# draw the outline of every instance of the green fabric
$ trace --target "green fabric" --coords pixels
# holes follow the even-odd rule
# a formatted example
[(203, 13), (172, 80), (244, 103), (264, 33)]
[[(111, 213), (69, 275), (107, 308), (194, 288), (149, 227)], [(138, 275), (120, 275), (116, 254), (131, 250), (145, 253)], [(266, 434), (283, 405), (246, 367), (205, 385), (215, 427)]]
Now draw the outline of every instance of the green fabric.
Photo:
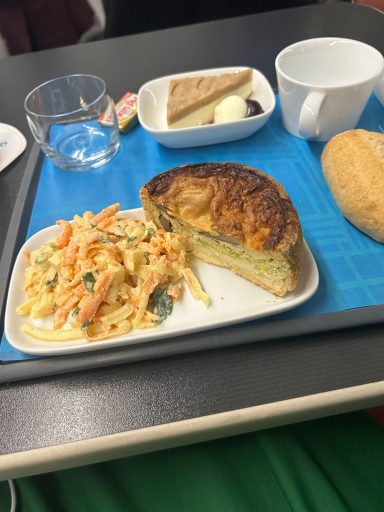
[[(20, 512), (194, 512), (355, 512), (384, 512), (384, 430), (364, 412), (358, 412), (179, 448), (33, 477), (16, 480)], [(7, 489), (2, 482), (0, 493), (0, 503), (8, 503)]]

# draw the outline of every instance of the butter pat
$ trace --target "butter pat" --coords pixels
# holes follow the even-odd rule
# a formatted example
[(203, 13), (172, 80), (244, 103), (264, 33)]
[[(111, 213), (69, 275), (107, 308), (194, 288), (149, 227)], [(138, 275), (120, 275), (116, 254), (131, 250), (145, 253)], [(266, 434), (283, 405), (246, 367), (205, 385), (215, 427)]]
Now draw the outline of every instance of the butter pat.
[[(137, 110), (137, 95), (131, 92), (127, 92), (115, 105), (115, 111), (118, 123), (119, 132), (126, 133), (129, 131), (138, 123)], [(114, 120), (113, 111), (107, 110), (100, 116), (98, 121), (105, 126), (113, 126)]]
[(137, 100), (138, 96), (131, 92), (127, 92), (118, 102), (115, 106), (119, 129), (121, 133), (126, 133), (132, 129), (136, 125), (138, 121), (137, 112)]

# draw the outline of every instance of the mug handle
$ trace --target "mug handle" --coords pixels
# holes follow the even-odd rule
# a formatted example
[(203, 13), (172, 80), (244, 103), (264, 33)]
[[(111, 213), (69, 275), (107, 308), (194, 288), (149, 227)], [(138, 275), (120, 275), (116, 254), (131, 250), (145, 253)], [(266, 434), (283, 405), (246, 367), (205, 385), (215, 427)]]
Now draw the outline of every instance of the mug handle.
[(384, 72), (379, 78), (376, 83), (375, 85), (374, 92), (378, 100), (384, 108)]
[(321, 106), (325, 98), (325, 94), (319, 91), (315, 91), (308, 94), (302, 106), (299, 119), (299, 132), (301, 136), (307, 139), (312, 138), (318, 138), (319, 136), (318, 119)]

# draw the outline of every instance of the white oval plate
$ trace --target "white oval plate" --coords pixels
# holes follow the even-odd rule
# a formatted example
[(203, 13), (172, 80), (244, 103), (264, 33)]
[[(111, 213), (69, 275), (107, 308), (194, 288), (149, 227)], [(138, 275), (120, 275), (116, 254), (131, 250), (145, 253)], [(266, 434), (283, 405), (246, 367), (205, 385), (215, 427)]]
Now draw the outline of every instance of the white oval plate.
[(168, 147), (177, 148), (200, 146), (239, 140), (250, 136), (263, 127), (270, 117), (275, 107), (275, 96), (268, 81), (260, 71), (253, 69), (253, 92), (250, 98), (259, 101), (265, 113), (232, 122), (175, 129), (169, 129), (167, 123), (167, 109), (168, 89), (170, 80), (177, 78), (218, 75), (226, 73), (231, 73), (249, 68), (243, 67), (227, 67), (202, 70), (165, 76), (148, 82), (141, 87), (138, 94), (138, 119), (143, 128), (160, 143)]
[[(35, 339), (23, 333), (21, 329), (22, 324), (27, 322), (39, 327), (52, 328), (52, 317), (41, 319), (33, 319), (16, 315), (16, 309), (26, 298), (23, 287), (26, 264), (23, 252), (34, 250), (58, 235), (59, 226), (50, 226), (33, 235), (24, 245), (18, 254), (11, 277), (5, 316), (5, 334), (10, 344), (17, 349), (26, 353), (45, 356), (96, 350), (162, 339), (251, 320), (276, 314), (297, 307), (311, 297), (318, 287), (319, 277), (317, 266), (308, 245), (304, 243), (304, 256), (303, 269), (296, 289), (284, 297), (279, 298), (226, 269), (196, 259), (193, 267), (203, 287), (210, 296), (211, 304), (207, 309), (201, 301), (194, 300), (185, 288), (182, 300), (174, 305), (173, 313), (162, 324), (155, 328), (139, 330), (135, 329), (126, 335), (93, 342), (82, 339), (63, 341), (49, 341)], [(121, 216), (144, 219), (142, 208), (121, 212)]]
[(26, 147), (26, 140), (23, 134), (16, 128), (8, 124), (0, 123), (0, 172), (4, 169), (24, 151)]

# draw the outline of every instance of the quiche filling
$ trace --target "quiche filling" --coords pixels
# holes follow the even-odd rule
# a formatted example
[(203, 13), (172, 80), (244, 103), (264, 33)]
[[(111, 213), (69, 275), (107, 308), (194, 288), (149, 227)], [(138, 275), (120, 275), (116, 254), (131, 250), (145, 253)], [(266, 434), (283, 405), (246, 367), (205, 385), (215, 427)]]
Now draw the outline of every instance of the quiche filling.
[(265, 284), (278, 280), (284, 285), (293, 289), (293, 285), (290, 266), (282, 256), (266, 252), (261, 252), (246, 249), (243, 245), (225, 235), (208, 233), (203, 231), (196, 231), (196, 228), (180, 219), (173, 217), (162, 208), (158, 208), (158, 216), (159, 222), (166, 231), (171, 231), (184, 234), (188, 237), (187, 246), (187, 251), (191, 251), (194, 255), (208, 261), (215, 259), (215, 263), (225, 267), (230, 267), (236, 272), (241, 271), (251, 275), (257, 273), (261, 281)]

